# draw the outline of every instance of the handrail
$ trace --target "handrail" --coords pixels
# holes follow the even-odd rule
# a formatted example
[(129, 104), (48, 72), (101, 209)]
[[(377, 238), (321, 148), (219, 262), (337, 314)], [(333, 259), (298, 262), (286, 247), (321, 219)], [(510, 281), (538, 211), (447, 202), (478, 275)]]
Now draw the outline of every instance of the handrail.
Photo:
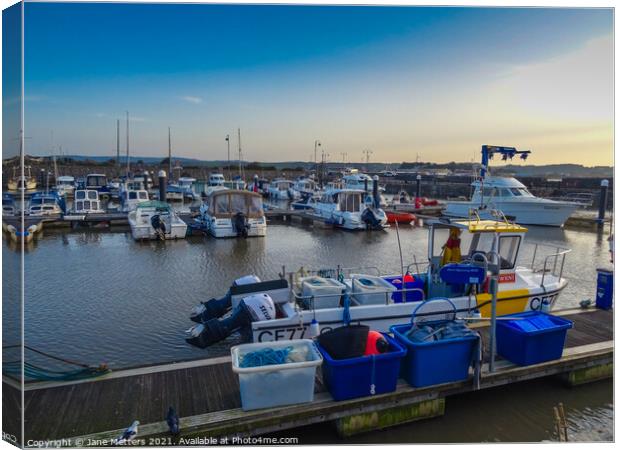
[(557, 260), (560, 255), (562, 258), (559, 275), (556, 275), (560, 280), (562, 277), (566, 254), (570, 253), (572, 249), (565, 249), (556, 253), (546, 256), (544, 260), (542, 276), (540, 286), (543, 287), (544, 285), (544, 281), (547, 270), (547, 263), (550, 258), (554, 258), (554, 265), (551, 273), (555, 275), (555, 273), (557, 266)]

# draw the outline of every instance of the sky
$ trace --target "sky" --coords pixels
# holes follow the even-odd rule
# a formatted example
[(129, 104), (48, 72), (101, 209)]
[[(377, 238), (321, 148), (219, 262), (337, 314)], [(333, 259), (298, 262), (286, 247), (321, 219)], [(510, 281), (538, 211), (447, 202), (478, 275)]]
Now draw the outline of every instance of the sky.
[[(417, 160), (439, 162), (478, 160), (482, 144), (513, 146), (532, 150), (531, 164), (570, 163), (611, 166), (613, 159), (613, 14), (611, 9), (281, 6), (158, 4), (71, 4), (38, 2), (25, 4), (25, 129), (27, 153), (47, 156), (61, 147), (64, 154), (116, 155), (116, 120), (121, 119), (121, 155), (125, 152), (125, 113), (129, 110), (130, 154), (166, 157), (170, 126), (173, 155), (211, 160), (227, 158), (226, 135), (230, 135), (232, 158), (238, 149), (237, 128), (241, 128), (243, 158), (252, 161), (314, 160), (314, 141), (319, 140), (330, 161), (362, 162), (364, 149), (371, 150), (370, 161), (392, 163)], [(2, 148), (16, 146), (5, 135)], [(11, 100), (5, 93), (4, 106)]]

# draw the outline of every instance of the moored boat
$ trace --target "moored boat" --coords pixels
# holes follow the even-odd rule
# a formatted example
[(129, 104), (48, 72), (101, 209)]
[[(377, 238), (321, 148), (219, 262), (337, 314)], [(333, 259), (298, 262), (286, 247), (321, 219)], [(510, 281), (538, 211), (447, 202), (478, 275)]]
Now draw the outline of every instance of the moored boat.
[(208, 232), (215, 237), (237, 237), (266, 236), (267, 224), (263, 209), (262, 198), (260, 194), (248, 191), (224, 189), (213, 191), (208, 197), (206, 201), (200, 208), (200, 216), (196, 219), (200, 228)]
[(187, 231), (187, 225), (167, 203), (157, 201), (140, 202), (133, 211), (129, 212), (128, 219), (132, 234), (132, 237), (136, 240), (143, 240), (158, 239), (162, 240), (171, 239), (180, 239), (185, 238)]

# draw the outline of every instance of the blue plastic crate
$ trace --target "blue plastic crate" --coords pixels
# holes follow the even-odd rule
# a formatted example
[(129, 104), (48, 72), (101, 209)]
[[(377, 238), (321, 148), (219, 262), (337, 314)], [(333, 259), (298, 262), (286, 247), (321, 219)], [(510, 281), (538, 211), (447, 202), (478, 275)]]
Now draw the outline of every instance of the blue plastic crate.
[(538, 311), (529, 311), (527, 312), (503, 316), (503, 318), (515, 317), (515, 320), (506, 320), (498, 321), (496, 330), (497, 346), (497, 351), (500, 356), (518, 365), (525, 366), (561, 358), (567, 330), (573, 327), (573, 323), (569, 320)]
[[(390, 276), (388, 277), (382, 277), (387, 281), (397, 288), (397, 290), (410, 289), (420, 289), (423, 291), (413, 291), (405, 292), (405, 301), (408, 302), (419, 301), (424, 299), (424, 293), (425, 281), (419, 276), (415, 276), (413, 281), (405, 281), (404, 285), (403, 287), (402, 276)], [(395, 303), (403, 303), (403, 292), (395, 292), (390, 296)]]
[(406, 332), (411, 328), (411, 324), (391, 326), (390, 330), (398, 341), (406, 348), (407, 354), (401, 363), (401, 375), (411, 386), (420, 387), (463, 380), (468, 378), (469, 370), (478, 342), (478, 336), (474, 335), (458, 338), (424, 342), (413, 342), (406, 337)]
[[(322, 369), (323, 381), (333, 397), (337, 401), (391, 392), (395, 391), (400, 369), (401, 360), (405, 353), (405, 349), (394, 339), (387, 334), (383, 334), (390, 346), (389, 352), (374, 356), (367, 356), (338, 360), (334, 360), (320, 344), (316, 344), (323, 357), (323, 364)], [(374, 383), (374, 390), (371, 388)]]

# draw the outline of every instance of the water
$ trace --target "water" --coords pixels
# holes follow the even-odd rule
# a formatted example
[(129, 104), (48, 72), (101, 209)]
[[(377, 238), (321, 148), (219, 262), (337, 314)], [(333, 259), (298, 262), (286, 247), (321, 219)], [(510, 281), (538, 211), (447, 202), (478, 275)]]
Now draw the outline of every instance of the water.
[[(188, 319), (190, 309), (200, 301), (223, 294), (234, 279), (253, 272), (263, 279), (275, 278), (284, 264), (287, 270), (296, 270), (301, 266), (311, 268), (377, 266), (384, 272), (397, 272), (399, 264), (396, 230), (357, 233), (270, 223), (267, 238), (217, 240), (209, 237), (193, 237), (178, 241), (137, 243), (132, 239), (129, 229), (101, 230), (45, 230), (41, 238), (25, 247), (25, 303), (26, 344), (49, 353), (91, 364), (107, 363), (116, 368), (226, 355), (237, 337), (205, 350), (186, 345), (184, 330), (194, 324)], [(562, 400), (566, 406), (572, 440), (592, 441), (611, 440), (613, 422), (612, 381), (567, 390), (553, 381), (541, 380), (448, 399), (445, 417), (401, 426), (386, 432), (374, 432), (342, 441), (348, 443), (534, 441), (554, 439), (551, 408)], [(526, 241), (572, 248), (563, 271), (570, 283), (558, 300), (558, 308), (577, 306), (585, 298), (594, 299), (596, 267), (610, 267), (606, 236), (581, 231), (531, 227)], [(3, 296), (13, 306), (18, 305), (19, 254), (15, 245), (3, 238)], [(399, 228), (405, 262), (411, 262), (413, 254), (425, 261), (428, 230), (424, 228), (407, 226)], [(281, 434), (300, 436), (302, 443), (340, 442), (329, 426), (319, 425)], [(4, 344), (18, 343), (19, 328), (14, 308), (6, 302), (3, 310)], [(523, 246), (520, 263), (531, 262), (532, 248)], [(28, 360), (50, 365), (33, 354), (27, 353)]]

